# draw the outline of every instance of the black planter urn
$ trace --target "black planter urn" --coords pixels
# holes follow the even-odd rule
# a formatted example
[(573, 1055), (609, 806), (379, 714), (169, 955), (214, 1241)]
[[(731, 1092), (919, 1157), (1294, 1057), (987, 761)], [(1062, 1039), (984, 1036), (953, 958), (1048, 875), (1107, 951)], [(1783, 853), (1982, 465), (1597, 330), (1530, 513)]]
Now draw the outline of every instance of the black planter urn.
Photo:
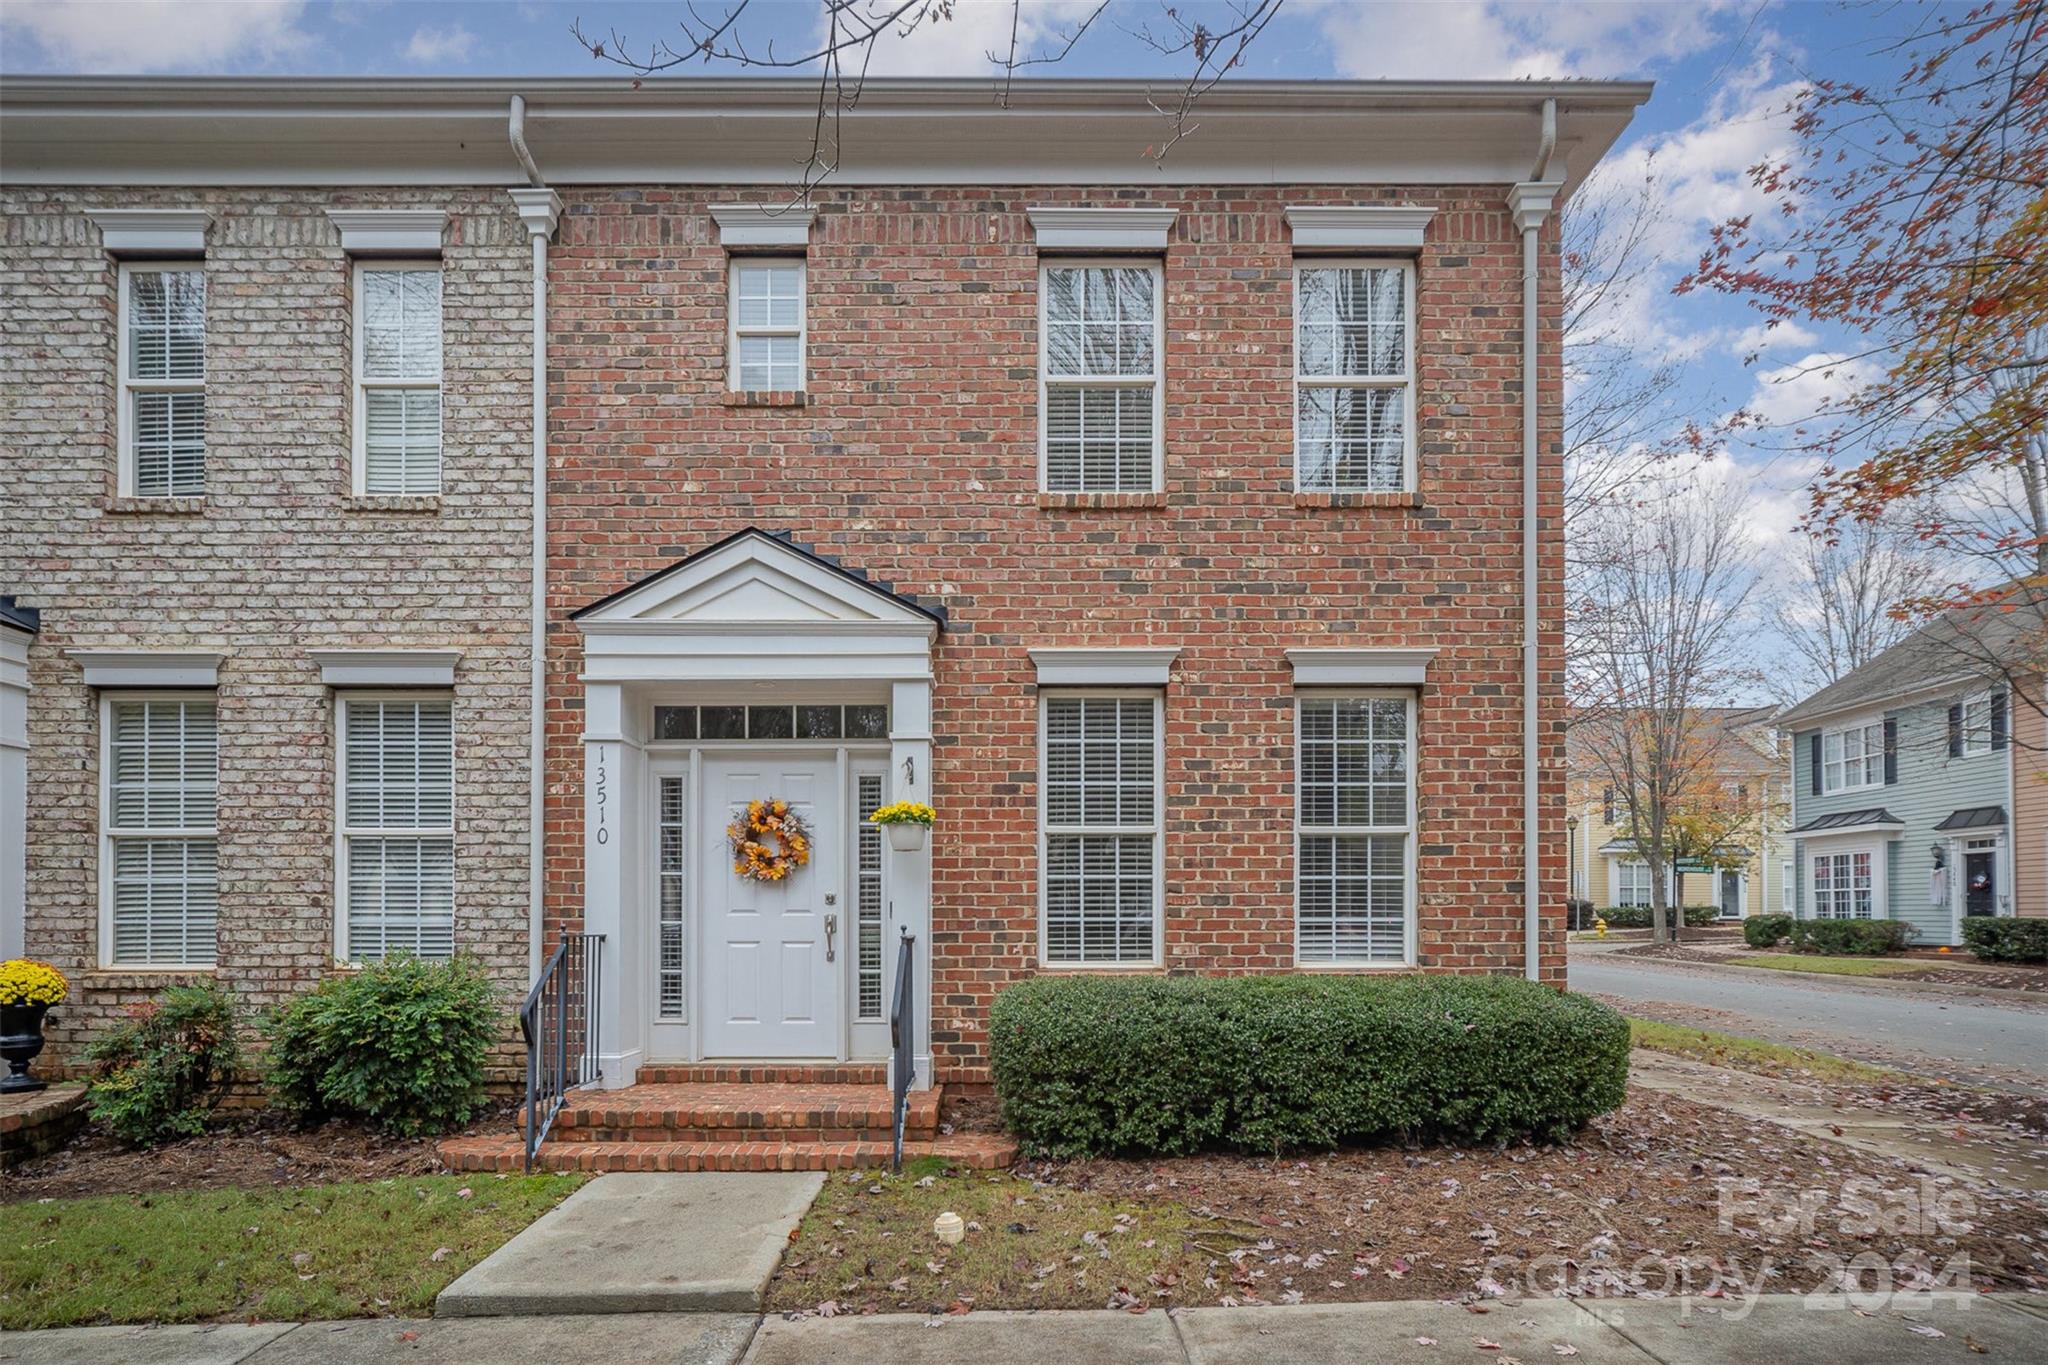
[(45, 1089), (48, 1083), (34, 1078), (30, 1073), (31, 1062), (44, 1048), (43, 1026), (49, 1006), (42, 1004), (28, 1005), (0, 1005), (0, 1058), (7, 1062), (8, 1074), (0, 1080), (0, 1094), (33, 1092)]

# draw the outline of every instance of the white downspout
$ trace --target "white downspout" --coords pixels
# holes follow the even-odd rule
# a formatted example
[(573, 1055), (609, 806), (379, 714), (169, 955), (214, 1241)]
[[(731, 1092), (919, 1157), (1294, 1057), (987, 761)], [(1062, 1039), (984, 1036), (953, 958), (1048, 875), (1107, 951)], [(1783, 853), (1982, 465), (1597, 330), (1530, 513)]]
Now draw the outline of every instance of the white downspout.
[(1538, 381), (1540, 232), (1563, 182), (1546, 179), (1557, 138), (1556, 99), (1542, 101), (1540, 146), (1529, 180), (1513, 186), (1507, 201), (1522, 239), (1522, 546), (1523, 796), (1524, 976), (1531, 980), (1540, 980), (1540, 926), (1542, 895), (1540, 883), (1539, 718), (1539, 557), (1538, 553), (1539, 425)]
[(546, 371), (548, 242), (556, 227), (562, 205), (558, 195), (545, 185), (524, 138), (525, 101), (515, 94), (510, 99), (508, 137), (530, 186), (509, 191), (531, 243), (532, 526), (531, 535), (529, 801), (529, 981), (537, 980), (541, 969), (544, 925), (545, 783), (545, 681), (547, 512), (547, 404)]

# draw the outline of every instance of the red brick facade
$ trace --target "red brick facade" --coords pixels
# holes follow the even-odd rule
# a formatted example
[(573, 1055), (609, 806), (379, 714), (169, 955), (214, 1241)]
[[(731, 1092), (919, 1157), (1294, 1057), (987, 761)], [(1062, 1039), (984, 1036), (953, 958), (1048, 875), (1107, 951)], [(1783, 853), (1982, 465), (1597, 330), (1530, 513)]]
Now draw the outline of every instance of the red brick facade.
[[(1183, 188), (1133, 192), (988, 188), (822, 190), (808, 252), (806, 397), (752, 402), (726, 392), (727, 256), (706, 205), (757, 197), (743, 190), (572, 190), (551, 255), (548, 906), (555, 926), (581, 918), (583, 778), (579, 639), (569, 613), (747, 525), (784, 532), (950, 612), (934, 653), (932, 798), (942, 815), (932, 861), (933, 1052), (940, 1081), (985, 1078), (985, 1011), (996, 990), (1037, 970), (1037, 701), (1031, 646), (1175, 645), (1181, 649), (1165, 694), (1164, 961), (1169, 972), (1276, 971), (1293, 967), (1293, 682), (1284, 650), (1312, 646), (1437, 646), (1417, 716), (1419, 965), (1426, 970), (1518, 972), (1522, 969), (1520, 625), (1520, 244), (1499, 184), (1456, 188)], [(1180, 209), (1165, 260), (1164, 493), (1052, 497), (1037, 492), (1038, 252), (1025, 208), (1036, 204), (1161, 205)], [(1300, 496), (1293, 491), (1292, 254), (1283, 207), (1321, 202), (1434, 205), (1417, 273), (1418, 493)], [(1543, 233), (1541, 547), (1543, 734), (1543, 976), (1563, 980), (1559, 309), (1553, 220)]]

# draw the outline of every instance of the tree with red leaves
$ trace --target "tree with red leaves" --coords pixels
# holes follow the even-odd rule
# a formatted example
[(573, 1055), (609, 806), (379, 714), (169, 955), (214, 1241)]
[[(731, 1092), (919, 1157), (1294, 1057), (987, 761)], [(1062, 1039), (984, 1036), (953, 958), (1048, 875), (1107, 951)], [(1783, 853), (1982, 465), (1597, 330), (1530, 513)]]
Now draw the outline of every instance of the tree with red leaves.
[(1967, 603), (2008, 605), (2048, 593), (2048, 0), (2011, 0), (1966, 10), (1938, 7), (1914, 11), (1916, 28), (1876, 53), (1904, 64), (1895, 80), (1867, 83), (1816, 80), (1793, 101), (1795, 153), (1751, 169), (1752, 180), (1775, 201), (1776, 213), (1732, 219), (1714, 230), (1709, 249), (1677, 290), (1712, 290), (1749, 299), (1773, 325), (1797, 319), (1818, 322), (1863, 340), (1859, 354), (1827, 363), (1851, 366), (1861, 382), (1792, 440), (1824, 463), (1811, 488), (1810, 530), (1831, 542), (1843, 519), (1871, 523), (1907, 510), (1929, 546), (1986, 558), (1985, 590), (1937, 592), (1909, 605), (1928, 610)]

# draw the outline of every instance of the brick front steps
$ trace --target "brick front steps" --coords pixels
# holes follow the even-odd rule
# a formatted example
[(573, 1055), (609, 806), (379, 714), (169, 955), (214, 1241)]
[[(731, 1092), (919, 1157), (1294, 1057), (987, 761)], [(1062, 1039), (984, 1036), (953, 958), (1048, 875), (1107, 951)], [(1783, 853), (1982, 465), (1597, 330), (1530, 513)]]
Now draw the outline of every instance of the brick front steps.
[[(552, 1170), (609, 1171), (777, 1171), (840, 1170), (887, 1166), (892, 1150), (891, 1096), (885, 1085), (838, 1080), (802, 1083), (778, 1078), (748, 1083), (726, 1078), (736, 1072), (777, 1075), (782, 1068), (645, 1067), (639, 1075), (715, 1074), (721, 1079), (643, 1083), (615, 1091), (578, 1091), (569, 1095), (537, 1157), (540, 1165)], [(905, 1157), (936, 1155), (974, 1169), (1001, 1169), (1016, 1160), (1016, 1142), (998, 1134), (939, 1134), (939, 1092), (936, 1088), (909, 1095), (904, 1147)], [(517, 1133), (450, 1139), (439, 1146), (441, 1161), (457, 1171), (515, 1171), (523, 1165), (523, 1146)], [(815, 1068), (835, 1076), (861, 1068)]]

